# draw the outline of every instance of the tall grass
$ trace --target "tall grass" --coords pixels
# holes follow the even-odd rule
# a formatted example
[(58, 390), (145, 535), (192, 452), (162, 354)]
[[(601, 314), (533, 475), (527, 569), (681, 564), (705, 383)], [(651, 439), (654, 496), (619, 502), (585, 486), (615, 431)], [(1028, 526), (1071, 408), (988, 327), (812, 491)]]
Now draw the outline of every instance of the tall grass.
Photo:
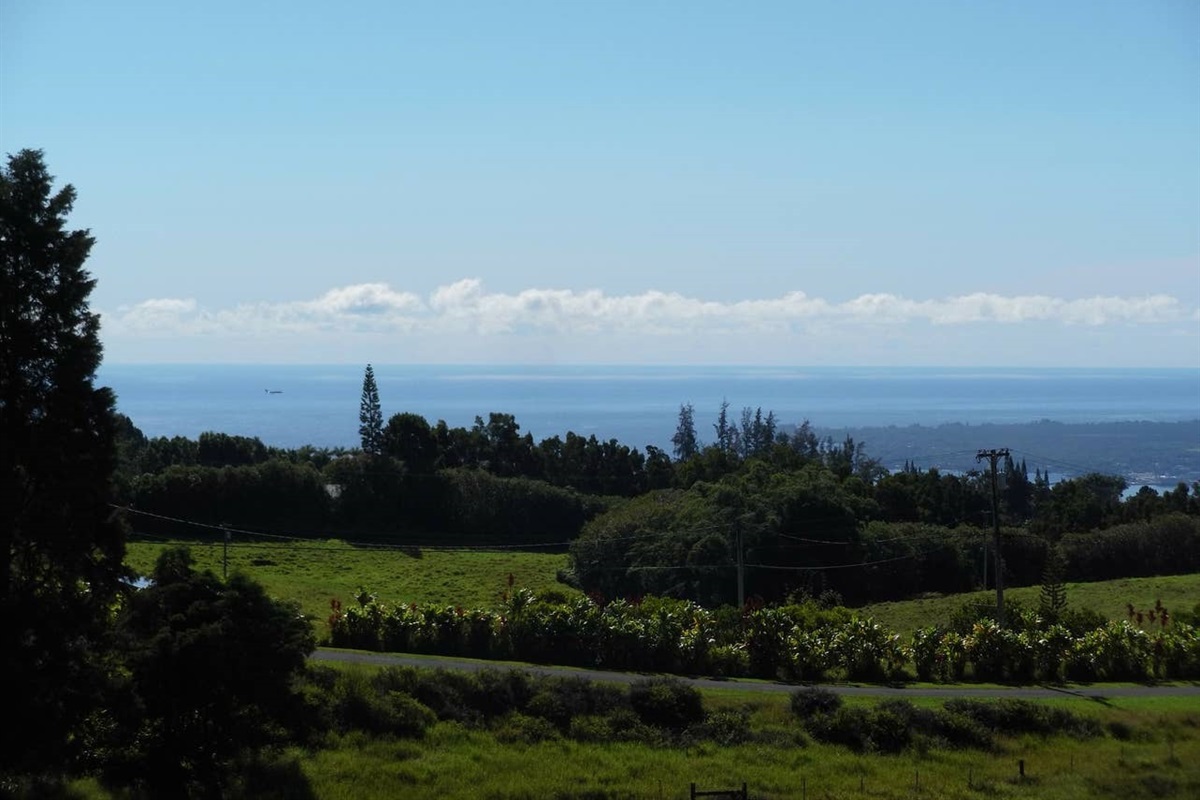
[[(889, 756), (855, 754), (843, 748), (812, 744), (799, 748), (757, 744), (722, 747), (707, 743), (688, 748), (654, 748), (630, 743), (600, 744), (560, 740), (528, 745), (501, 745), (486, 731), (470, 730), (453, 723), (441, 723), (420, 743), (344, 738), (332, 749), (297, 756), (316, 796), (333, 800), (394, 797), (479, 799), (554, 798), (613, 800), (620, 798), (686, 798), (691, 781), (701, 789), (733, 788), (746, 781), (751, 797), (778, 800), (798, 798), (977, 798), (991, 796), (1072, 800), (1101, 796), (1191, 798), (1200, 795), (1200, 744), (1193, 735), (1170, 743), (1160, 738), (1128, 742), (1112, 738), (1082, 743), (1059, 737), (1043, 740), (1031, 736), (1007, 741), (1002, 752), (936, 750)], [(1018, 760), (1025, 760), (1026, 779), (1019, 780)]]

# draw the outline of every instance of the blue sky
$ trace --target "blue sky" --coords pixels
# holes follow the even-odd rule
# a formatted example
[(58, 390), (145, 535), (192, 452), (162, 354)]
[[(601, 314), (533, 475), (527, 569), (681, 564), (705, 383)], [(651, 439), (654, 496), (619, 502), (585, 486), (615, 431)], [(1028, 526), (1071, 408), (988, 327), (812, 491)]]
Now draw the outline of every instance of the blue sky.
[(123, 3), (5, 0), (0, 5), (0, 150), (41, 147), (53, 172), (80, 192), (73, 220), (99, 239), (90, 262), (109, 361), (151, 361), (885, 364), (1200, 367), (1200, 5), (1191, 0), (1130, 2), (526, 3)]

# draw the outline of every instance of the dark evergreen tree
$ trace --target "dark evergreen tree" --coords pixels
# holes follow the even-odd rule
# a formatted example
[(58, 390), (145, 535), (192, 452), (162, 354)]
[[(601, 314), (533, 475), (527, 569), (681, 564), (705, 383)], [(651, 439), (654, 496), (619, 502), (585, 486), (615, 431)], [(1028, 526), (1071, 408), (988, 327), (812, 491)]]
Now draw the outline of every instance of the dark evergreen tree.
[(680, 406), (677, 428), (672, 440), (674, 453), (677, 460), (684, 461), (693, 457), (699, 451), (699, 443), (697, 438), (694, 420), (694, 407), (691, 403)]
[(1049, 549), (1043, 571), (1039, 602), (1039, 612), (1043, 618), (1050, 623), (1058, 622), (1067, 606), (1067, 598), (1065, 582), (1066, 563), (1065, 558), (1060, 547), (1054, 546)]
[(363, 452), (374, 455), (381, 453), (383, 445), (383, 419), (378, 390), (372, 366), (367, 364), (364, 374), (360, 407), (360, 426), (359, 430)]
[(0, 728), (0, 771), (63, 770), (80, 741), (77, 728), (92, 709), (103, 672), (101, 648), (110, 608), (121, 585), (124, 530), (108, 505), (116, 461), (114, 397), (110, 390), (92, 385), (101, 359), (98, 316), (89, 310), (88, 299), (95, 282), (83, 267), (94, 241), (88, 231), (66, 229), (76, 192), (68, 185), (55, 192), (40, 150), (21, 150), (0, 171), (0, 706), (6, 721)]
[(724, 453), (731, 454), (736, 454), (737, 448), (737, 428), (728, 418), (729, 401), (723, 399), (717, 421), (714, 425), (716, 436), (715, 446)]

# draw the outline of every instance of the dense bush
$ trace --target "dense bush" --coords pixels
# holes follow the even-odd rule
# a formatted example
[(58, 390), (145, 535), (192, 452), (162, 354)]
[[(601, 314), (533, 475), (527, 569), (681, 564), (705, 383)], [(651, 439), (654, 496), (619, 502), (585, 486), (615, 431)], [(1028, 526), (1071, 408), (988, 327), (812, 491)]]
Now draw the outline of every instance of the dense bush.
[(819, 714), (830, 714), (836, 712), (842, 705), (841, 697), (834, 692), (827, 689), (817, 688), (799, 690), (791, 694), (791, 708), (794, 714), (803, 720)]
[(944, 708), (947, 712), (965, 717), (998, 734), (1011, 735), (1030, 733), (1046, 735), (1063, 734), (1082, 739), (1093, 738), (1102, 734), (1102, 726), (1094, 718), (1078, 715), (1065, 709), (1018, 699), (1003, 699), (995, 701), (980, 701), (960, 698), (946, 701)]
[(311, 628), (293, 605), (271, 600), (261, 585), (237, 573), (224, 582), (210, 572), (196, 573), (187, 549), (165, 549), (155, 564), (152, 586), (132, 594), (118, 616), (115, 631), (122, 670), (109, 716), (117, 724), (92, 746), (106, 749), (105, 780), (115, 785), (133, 785), (153, 796), (183, 796), (190, 793), (218, 793), (224, 788), (232, 766), (262, 748), (288, 741), (288, 724), (297, 721), (304, 698), (294, 686), (314, 645)]
[(898, 753), (923, 740), (953, 747), (990, 748), (995, 745), (995, 735), (1066, 735), (1081, 739), (1102, 735), (1101, 726), (1094, 719), (1074, 714), (1066, 710), (1019, 700), (986, 701), (950, 700), (939, 710), (920, 708), (903, 699), (886, 699), (871, 707), (844, 707), (823, 696), (798, 691), (793, 696), (793, 707), (806, 729), (818, 740), (846, 746), (858, 752)]
[(1007, 627), (998, 625), (987, 610), (967, 608), (951, 620), (954, 628), (927, 627), (917, 630), (908, 642), (872, 620), (854, 617), (847, 609), (821, 609), (814, 604), (737, 611), (709, 611), (691, 602), (658, 598), (606, 603), (584, 597), (565, 603), (539, 599), (527, 590), (516, 590), (496, 612), (417, 604), (392, 608), (367, 597), (361, 605), (335, 610), (330, 619), (330, 639), (335, 646), (513, 659), (615, 669), (750, 676), (808, 681), (837, 677), (860, 680), (900, 679), (912, 671), (923, 680), (953, 681), (965, 679), (1024, 682), (1036, 680), (1132, 680), (1200, 677), (1200, 635), (1195, 627), (1179, 622), (1145, 631), (1126, 621), (1085, 629), (1086, 615), (1064, 615), (1064, 623), (1048, 625), (1033, 612), (1012, 603)]
[(370, 680), (364, 673), (348, 672), (335, 683), (331, 701), (335, 729), (345, 732), (352, 730), (361, 730), (370, 733), (413, 737), (421, 735), (437, 718), (434, 712), (407, 693), (387, 688), (385, 679)]
[(635, 682), (630, 688), (629, 695), (630, 705), (645, 724), (678, 732), (703, 721), (704, 717), (703, 701), (699, 691), (693, 687), (676, 679), (658, 678)]

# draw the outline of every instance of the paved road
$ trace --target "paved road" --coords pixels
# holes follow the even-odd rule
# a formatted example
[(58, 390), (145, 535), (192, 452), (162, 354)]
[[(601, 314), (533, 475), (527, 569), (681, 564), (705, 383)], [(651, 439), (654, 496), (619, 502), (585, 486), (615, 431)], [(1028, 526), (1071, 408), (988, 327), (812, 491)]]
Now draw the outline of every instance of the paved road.
[[(1046, 686), (1003, 688), (979, 688), (963, 686), (948, 688), (911, 688), (880, 686), (825, 685), (821, 686), (842, 695), (909, 697), (944, 697), (1024, 698), (1029, 699), (1071, 696), (1100, 699), (1118, 697), (1184, 696), (1200, 698), (1200, 684), (1162, 686), (1078, 686), (1058, 688)], [(477, 671), (490, 668), (523, 670), (531, 674), (556, 677), (577, 677), (591, 680), (628, 683), (647, 678), (646, 674), (532, 665), (515, 665), (468, 659), (345, 651), (320, 648), (311, 656), (312, 660), (383, 665), (397, 665), (469, 671)], [(801, 687), (784, 683), (683, 677), (684, 681), (699, 688), (732, 689), (770, 693), (789, 693)]]

